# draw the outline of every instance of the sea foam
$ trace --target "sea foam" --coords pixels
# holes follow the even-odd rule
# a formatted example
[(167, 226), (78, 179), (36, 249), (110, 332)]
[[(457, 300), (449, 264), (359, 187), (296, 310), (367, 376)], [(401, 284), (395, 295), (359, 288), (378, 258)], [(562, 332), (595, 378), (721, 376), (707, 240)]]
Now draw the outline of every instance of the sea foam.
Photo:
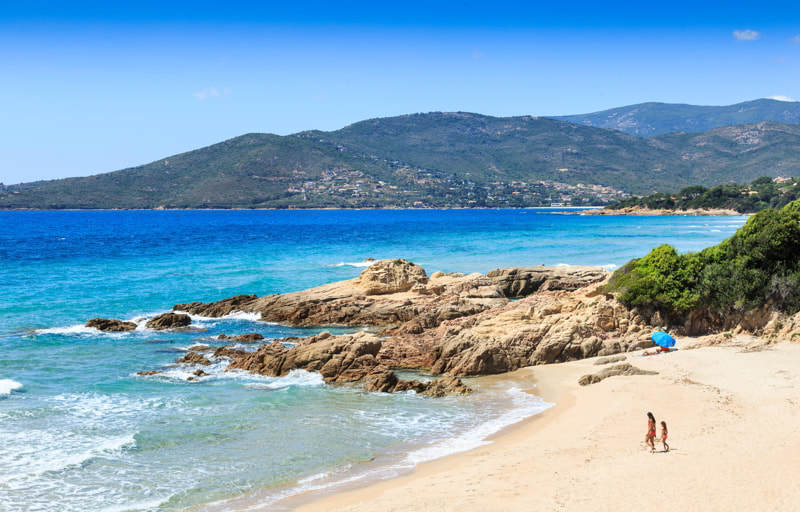
[(0, 396), (5, 396), (10, 395), (14, 391), (20, 390), (24, 387), (22, 383), (9, 379), (0, 379)]

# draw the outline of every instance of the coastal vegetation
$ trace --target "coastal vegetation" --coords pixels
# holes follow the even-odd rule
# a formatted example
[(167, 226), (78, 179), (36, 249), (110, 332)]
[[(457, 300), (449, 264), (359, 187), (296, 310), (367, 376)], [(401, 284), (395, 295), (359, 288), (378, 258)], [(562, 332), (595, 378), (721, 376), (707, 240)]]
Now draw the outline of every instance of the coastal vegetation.
[(93, 176), (0, 186), (0, 209), (147, 209), (306, 208), (477, 208), (605, 205), (638, 195), (668, 192), (680, 187), (714, 187), (726, 182), (749, 182), (761, 176), (788, 176), (800, 166), (800, 156), (795, 149), (800, 143), (800, 125), (777, 123), (756, 115), (756, 124), (726, 126), (700, 133), (673, 133), (644, 138), (614, 130), (531, 116), (501, 118), (461, 112), (436, 112), (362, 121), (333, 132), (307, 131), (292, 135), (250, 134), (132, 168)]
[(616, 293), (620, 301), (629, 306), (646, 307), (661, 312), (668, 318), (679, 318), (693, 311), (709, 311), (715, 313), (740, 312), (767, 305), (774, 309), (791, 314), (800, 311), (800, 200), (796, 200), (780, 209), (766, 209), (753, 216), (731, 237), (718, 244), (697, 253), (680, 254), (670, 245), (661, 245), (642, 258), (633, 260), (614, 272), (605, 288), (605, 292)]
[(663, 209), (667, 210), (722, 209), (734, 210), (742, 214), (753, 213), (769, 208), (779, 209), (800, 197), (800, 189), (796, 186), (800, 182), (800, 178), (772, 178), (765, 176), (753, 180), (749, 185), (735, 184), (718, 185), (710, 188), (697, 185), (687, 187), (676, 193), (658, 193), (643, 197), (632, 197), (606, 206), (607, 209), (618, 210), (626, 208), (642, 208), (656, 210)]

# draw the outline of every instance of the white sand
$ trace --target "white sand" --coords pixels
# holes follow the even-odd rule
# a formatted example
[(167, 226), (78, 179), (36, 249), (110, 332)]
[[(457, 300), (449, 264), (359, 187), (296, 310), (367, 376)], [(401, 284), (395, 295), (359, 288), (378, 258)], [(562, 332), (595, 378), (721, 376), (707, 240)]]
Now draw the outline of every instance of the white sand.
[[(642, 369), (658, 371), (659, 375), (612, 377), (586, 388), (576, 385), (580, 376), (603, 368), (592, 364), (596, 359), (520, 370), (535, 375), (541, 396), (558, 405), (494, 440), (489, 446), (422, 465), (413, 474), (314, 501), (297, 509), (303, 512), (328, 511), (611, 511), (800, 510), (800, 376), (800, 345), (782, 343), (751, 351), (743, 344), (749, 340), (735, 340), (730, 346), (688, 350), (679, 340), (679, 351), (648, 357), (629, 354), (627, 361)], [(658, 421), (667, 420), (671, 451), (651, 453), (643, 444), (649, 410)]]

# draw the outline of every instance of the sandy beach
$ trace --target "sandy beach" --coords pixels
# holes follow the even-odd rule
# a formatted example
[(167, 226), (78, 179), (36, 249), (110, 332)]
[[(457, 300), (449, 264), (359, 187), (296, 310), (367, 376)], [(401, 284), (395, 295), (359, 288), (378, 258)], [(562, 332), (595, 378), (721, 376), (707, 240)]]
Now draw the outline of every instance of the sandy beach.
[[(410, 475), (327, 497), (297, 507), (298, 512), (337, 511), (581, 511), (794, 510), (800, 500), (800, 490), (795, 473), (800, 445), (800, 345), (785, 342), (766, 345), (761, 339), (742, 336), (722, 346), (695, 348), (696, 339), (679, 339), (676, 352), (640, 358), (641, 351), (627, 354), (626, 362), (657, 375), (615, 376), (582, 388), (577, 381), (583, 375), (596, 373), (607, 365), (594, 365), (598, 358), (523, 369), (516, 373), (535, 379), (537, 393), (557, 405), (496, 437), (490, 445), (422, 465)], [(665, 452), (659, 443), (654, 454), (644, 444), (648, 410), (653, 412), (659, 424), (663, 418), (668, 424), (670, 452)]]

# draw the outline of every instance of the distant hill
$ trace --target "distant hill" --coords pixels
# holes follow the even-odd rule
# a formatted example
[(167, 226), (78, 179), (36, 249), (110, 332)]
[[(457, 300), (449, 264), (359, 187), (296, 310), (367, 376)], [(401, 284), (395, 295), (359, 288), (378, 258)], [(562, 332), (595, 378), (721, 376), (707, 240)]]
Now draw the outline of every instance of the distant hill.
[(743, 214), (755, 213), (770, 208), (779, 209), (800, 198), (800, 178), (789, 177), (774, 179), (767, 177), (754, 179), (749, 185), (735, 184), (718, 185), (709, 189), (698, 185), (692, 186), (670, 193), (659, 193), (644, 197), (634, 197), (606, 206), (606, 210), (621, 210), (627, 208), (641, 208), (653, 210), (670, 210), (675, 211), (701, 209), (721, 209), (734, 210)]
[(553, 117), (557, 119), (585, 126), (591, 126), (622, 131), (635, 136), (649, 137), (676, 132), (698, 133), (726, 126), (749, 124), (765, 121), (771, 121), (787, 124), (800, 124), (800, 102), (788, 102), (769, 99), (760, 99), (727, 106), (699, 106), (683, 104), (645, 103), (611, 109), (595, 113)]
[(172, 156), (141, 166), (94, 176), (33, 183), (0, 188), (0, 208), (70, 209), (237, 208), (503, 207), (543, 206), (553, 204), (600, 205), (624, 199), (628, 194), (645, 195), (696, 185), (710, 186), (732, 182), (745, 183), (761, 176), (800, 176), (800, 126), (768, 122), (721, 128), (698, 134), (670, 134), (648, 138), (635, 137), (622, 132), (535, 117), (499, 118), (467, 113), (427, 113), (363, 121), (333, 132), (310, 131), (288, 136), (248, 134), (201, 149)]

